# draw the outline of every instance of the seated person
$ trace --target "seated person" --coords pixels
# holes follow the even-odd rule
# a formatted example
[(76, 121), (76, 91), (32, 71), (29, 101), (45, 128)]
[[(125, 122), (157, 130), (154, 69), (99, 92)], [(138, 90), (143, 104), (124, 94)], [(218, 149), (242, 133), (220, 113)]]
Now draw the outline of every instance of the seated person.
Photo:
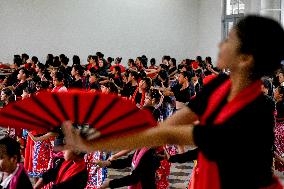
[(19, 163), (21, 159), (20, 148), (20, 144), (15, 140), (11, 138), (7, 137), (0, 139), (0, 172), (1, 170), (0, 177), (0, 189), (18, 189), (22, 188), (29, 189), (33, 189), (32, 185), (24, 169), (23, 164)]
[[(69, 189), (74, 188), (79, 189), (83, 189), (86, 187), (88, 176), (87, 168), (86, 167), (83, 153), (70, 150), (65, 150), (63, 151), (64, 157), (64, 159), (60, 159), (57, 161), (55, 166), (47, 171), (48, 172), (43, 173), (42, 178), (40, 178), (37, 182), (34, 187), (34, 189), (39, 189), (43, 187), (45, 185), (51, 182), (53, 182), (52, 189)], [(61, 145), (58, 141), (54, 144), (57, 145)], [(62, 140), (61, 144), (63, 144), (63, 139), (60, 140)], [(61, 139), (56, 139), (59, 140)], [(56, 145), (55, 148), (56, 150)]]
[(117, 188), (125, 186), (129, 186), (129, 188), (136, 189), (156, 189), (156, 185), (155, 180), (156, 176), (155, 173), (157, 169), (160, 165), (160, 159), (156, 155), (154, 149), (144, 147), (144, 148), (135, 151), (135, 153), (131, 155), (124, 159), (119, 159), (111, 161), (97, 161), (97, 164), (101, 167), (106, 167), (118, 169), (122, 169), (126, 167), (132, 167), (132, 171), (130, 175), (117, 179), (112, 179), (114, 180), (104, 182), (100, 189), (111, 188)]

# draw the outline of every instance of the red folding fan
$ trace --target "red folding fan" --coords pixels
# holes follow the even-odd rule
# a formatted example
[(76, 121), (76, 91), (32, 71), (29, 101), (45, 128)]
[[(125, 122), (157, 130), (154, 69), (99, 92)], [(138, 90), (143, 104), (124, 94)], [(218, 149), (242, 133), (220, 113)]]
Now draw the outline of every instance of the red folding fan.
[(109, 137), (107, 136), (126, 134), (139, 131), (153, 126), (156, 124), (150, 112), (138, 109), (136, 106), (129, 101), (115, 95), (99, 93), (78, 91), (73, 91), (69, 92), (57, 93), (44, 92), (26, 99), (12, 103), (8, 105), (0, 111), (0, 126), (12, 127), (13, 128), (42, 129), (51, 130), (55, 127), (61, 126), (64, 121), (69, 120), (75, 124), (73, 125), (89, 125), (90, 128), (94, 128), (101, 132), (101, 137)]

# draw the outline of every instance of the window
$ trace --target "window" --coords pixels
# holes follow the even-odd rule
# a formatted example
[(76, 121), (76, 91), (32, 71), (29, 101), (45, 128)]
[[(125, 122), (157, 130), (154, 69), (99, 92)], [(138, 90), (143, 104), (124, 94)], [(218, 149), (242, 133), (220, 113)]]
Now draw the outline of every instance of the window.
[(229, 32), (233, 26), (238, 20), (244, 16), (245, 6), (244, 0), (223, 0), (223, 8), (224, 6), (223, 13), (223, 21), (222, 19), (223, 25), (223, 34), (222, 39), (226, 38)]
[(243, 14), (244, 12), (245, 5), (243, 1), (244, 0), (227, 0), (225, 1), (226, 5), (226, 15), (232, 15)]

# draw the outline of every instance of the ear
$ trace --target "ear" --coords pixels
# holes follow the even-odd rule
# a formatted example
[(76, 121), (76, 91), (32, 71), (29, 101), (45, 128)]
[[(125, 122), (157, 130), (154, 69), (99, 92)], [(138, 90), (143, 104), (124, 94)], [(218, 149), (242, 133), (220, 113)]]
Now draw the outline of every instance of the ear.
[(240, 57), (240, 63), (242, 64), (239, 64), (243, 67), (245, 67), (249, 68), (253, 67), (254, 61), (254, 59), (252, 55), (248, 54), (241, 54)]

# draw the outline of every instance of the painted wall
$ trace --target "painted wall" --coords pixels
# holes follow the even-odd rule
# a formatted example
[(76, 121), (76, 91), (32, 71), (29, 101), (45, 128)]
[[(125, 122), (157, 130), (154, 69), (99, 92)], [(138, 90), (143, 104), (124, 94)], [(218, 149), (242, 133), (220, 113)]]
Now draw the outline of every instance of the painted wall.
[[(198, 53), (215, 54), (216, 41), (220, 38), (215, 36), (220, 35), (218, 30), (220, 23), (220, 19), (215, 18), (219, 15), (215, 5), (214, 10), (209, 6), (216, 4), (211, 2), (201, 3), (201, 8), (202, 12), (209, 11), (205, 16), (214, 16), (209, 18), (203, 18), (197, 19), (198, 11), (198, 0), (83, 0), (1, 0), (0, 7), (0, 22), (1, 26), (0, 33), (0, 62), (11, 62), (14, 54), (21, 54), (25, 52), (30, 55), (36, 55), (43, 63), (48, 52), (57, 55), (64, 53), (70, 58), (75, 54), (79, 55), (85, 64), (86, 58), (89, 54), (93, 54), (97, 51), (101, 51), (107, 56), (115, 57), (119, 56), (123, 56), (123, 63), (125, 63), (129, 57), (134, 58), (145, 53), (149, 58), (154, 57), (160, 60), (163, 55), (168, 54), (175, 57), (179, 60), (189, 56), (194, 58)], [(205, 26), (196, 32), (199, 25)], [(196, 52), (199, 43), (200, 51)], [(198, 42), (199, 38), (203, 39)], [(209, 48), (208, 52), (205, 48)]]
[(205, 60), (205, 56), (211, 56), (212, 58), (213, 63), (215, 62), (217, 57), (218, 51), (218, 44), (220, 43), (222, 34), (221, 17), (222, 19), (222, 0), (200, 0), (198, 6), (198, 31), (197, 36), (198, 34), (198, 43), (196, 51), (196, 55), (202, 55)]

